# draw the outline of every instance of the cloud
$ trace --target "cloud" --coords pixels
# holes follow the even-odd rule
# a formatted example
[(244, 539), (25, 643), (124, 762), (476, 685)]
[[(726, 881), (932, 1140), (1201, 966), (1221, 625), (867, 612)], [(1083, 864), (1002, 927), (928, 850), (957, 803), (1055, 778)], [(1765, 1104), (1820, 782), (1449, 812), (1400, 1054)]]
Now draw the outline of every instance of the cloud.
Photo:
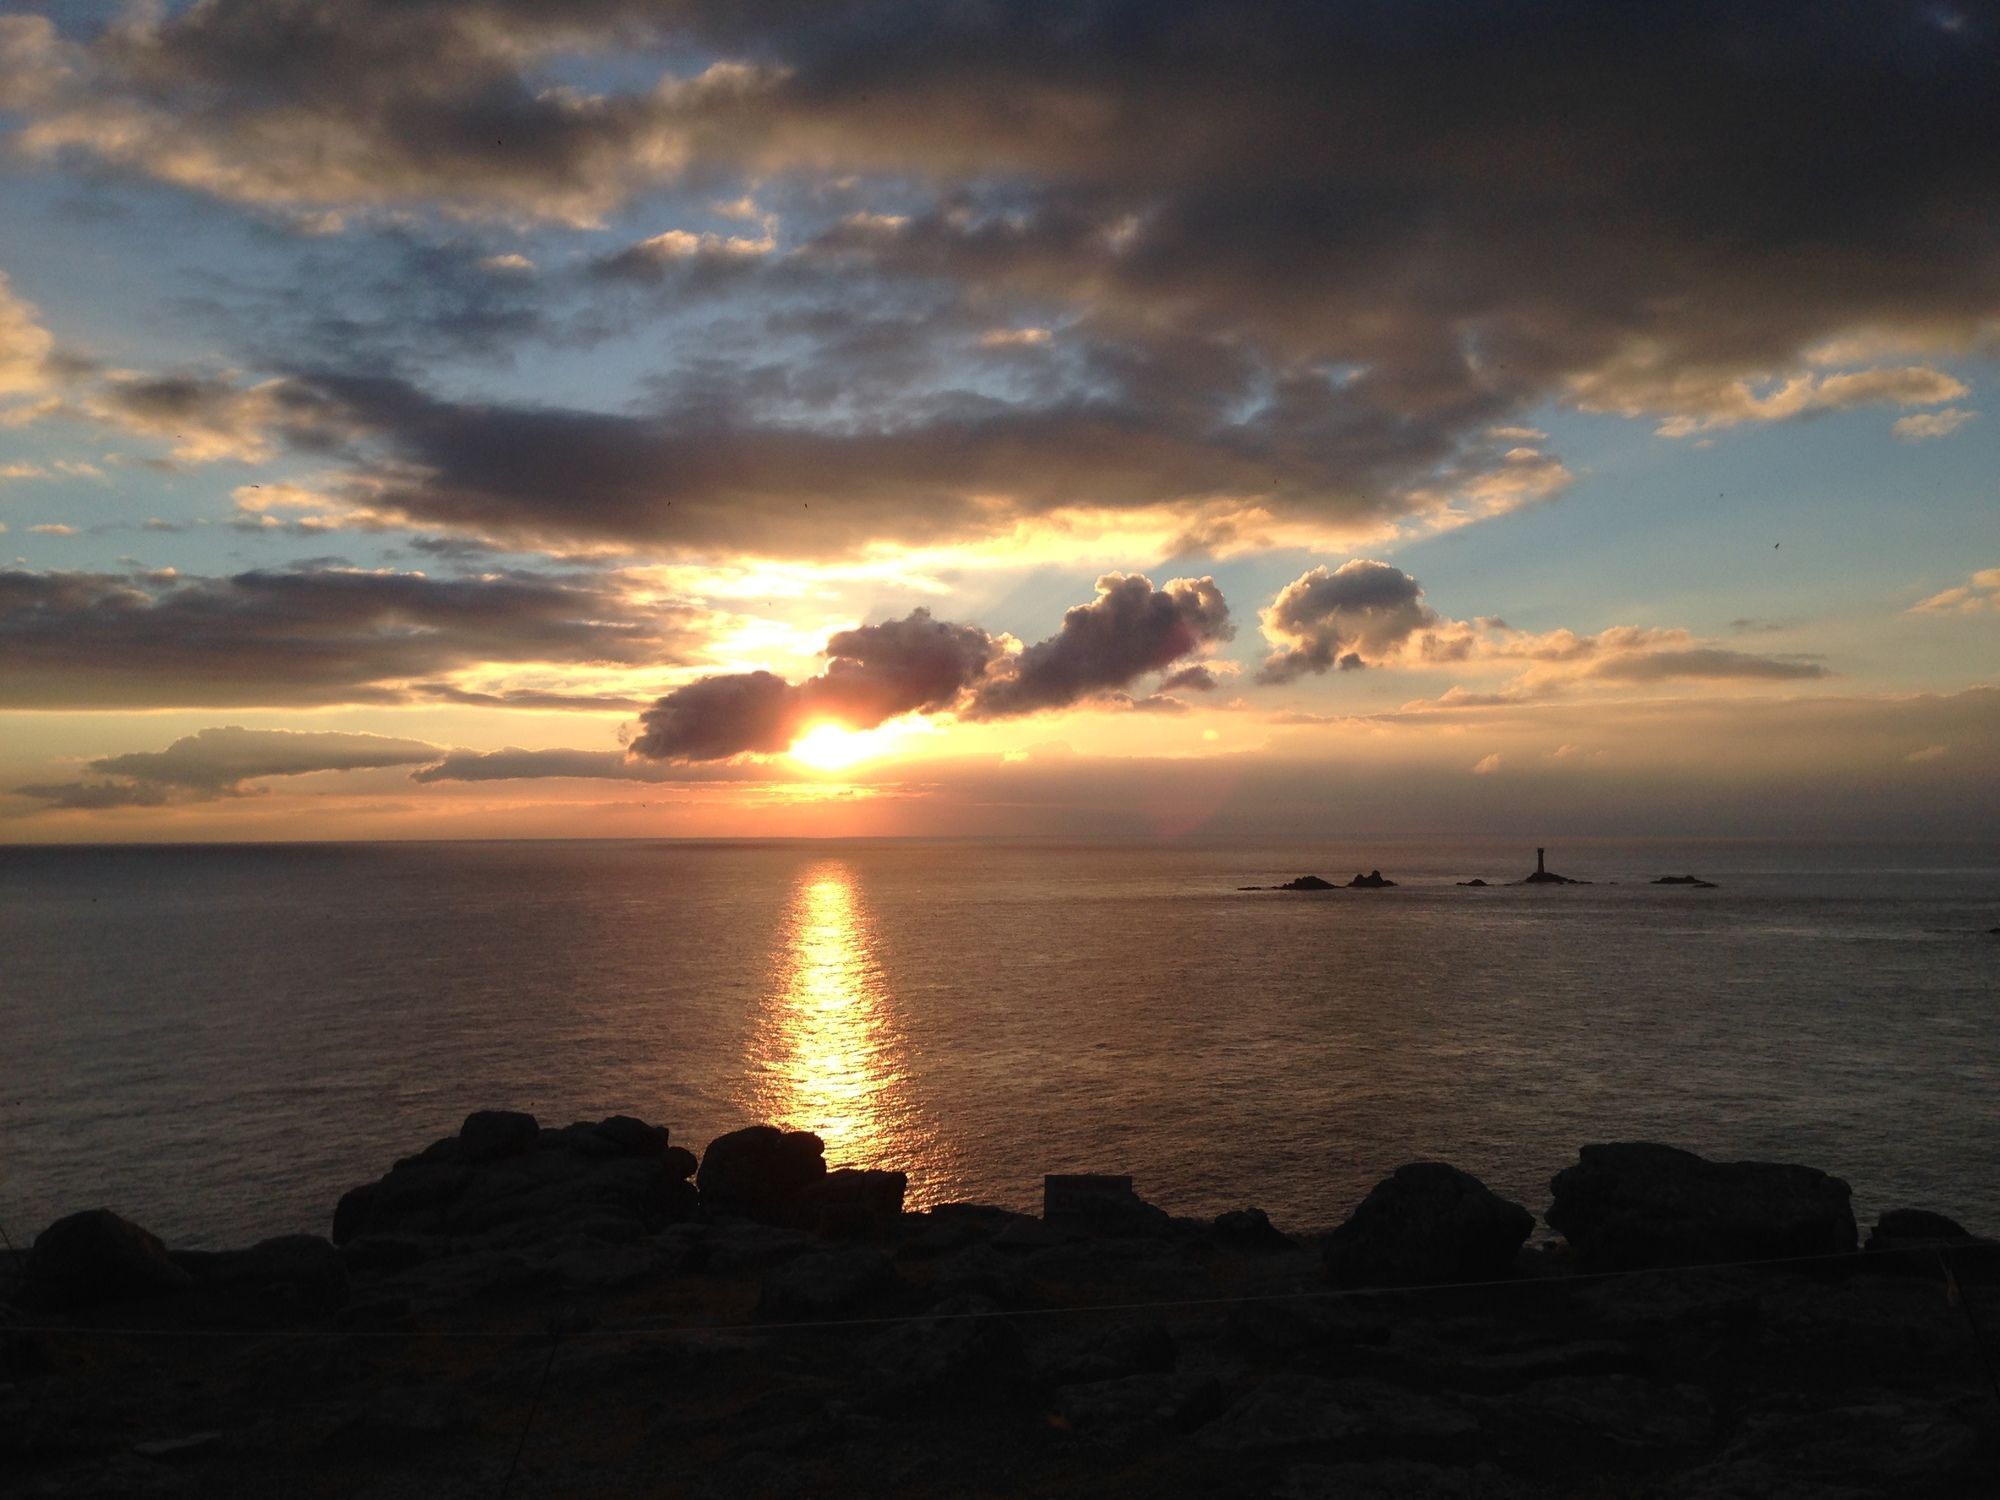
[(629, 746), (634, 755), (655, 760), (712, 761), (749, 753), (781, 753), (813, 722), (826, 719), (852, 729), (867, 729), (904, 714), (949, 710), (1004, 651), (1002, 642), (973, 626), (938, 621), (920, 607), (902, 619), (835, 633), (826, 644), (827, 666), (821, 674), (796, 685), (763, 670), (704, 678), (666, 694), (641, 716), (642, 732)]
[(1925, 763), (1943, 759), (1948, 753), (1949, 747), (1943, 744), (1931, 744), (1907, 754), (1904, 758), (1909, 763)]
[(1977, 570), (1966, 584), (1948, 588), (1909, 607), (1908, 613), (1957, 614), (1976, 614), (2000, 609), (2000, 567)]
[(1333, 571), (1319, 565), (1284, 587), (1261, 615), (1263, 635), (1275, 647), (1259, 671), (1259, 681), (1284, 684), (1302, 675), (1363, 668), (1395, 656), (1414, 634), (1438, 623), (1441, 617), (1425, 603), (1418, 580), (1386, 563), (1354, 558)]
[(1097, 581), (1097, 598), (1066, 611), (1058, 633), (1015, 654), (1011, 641), (971, 625), (938, 621), (923, 607), (900, 619), (838, 632), (826, 644), (827, 665), (820, 674), (795, 684), (764, 670), (712, 676), (673, 690), (647, 710), (629, 750), (640, 758), (681, 762), (719, 761), (746, 754), (777, 755), (819, 720), (863, 731), (905, 714), (954, 713), (969, 719), (997, 719), (1056, 709), (1099, 698), (1148, 711), (1178, 712), (1186, 706), (1160, 694), (1151, 699), (1112, 698), (1139, 676), (1161, 669), (1232, 634), (1226, 602), (1212, 579), (1176, 579), (1157, 589), (1141, 575), (1106, 574)]
[[(661, 188), (659, 213), (751, 195), (742, 212), (816, 205), (784, 252), (749, 236), (670, 229), (651, 258), (673, 262), (676, 313), (706, 313), (662, 411), (612, 416), (403, 395), (369, 412), (366, 436), (414, 514), (479, 535), (810, 554), (993, 533), (1060, 508), (1226, 507), (1343, 546), (1533, 504), (1568, 482), (1559, 455), (1488, 455), (1491, 442), (1538, 443), (1520, 419), (1551, 399), (1630, 412), (1687, 433), (1865, 404), (1955, 401), (1955, 378), (1920, 360), (1981, 348), (2000, 314), (2000, 152), (1991, 28), (1946, 35), (1908, 6), (1606, 7), (1580, 25), (1573, 7), (1540, 0), (1474, 13), (1445, 45), (1422, 7), (1153, 5), (820, 7), (803, 27), (792, 5), (668, 6), (625, 0), (530, 8), (509, 0), (211, 0), (64, 35), (41, 17), (9, 18), (0, 42), (0, 88), (27, 152), (148, 177), (317, 228), (443, 216), (588, 225)], [(717, 339), (742, 287), (797, 289), (816, 276), (835, 303), (875, 310), (923, 292), (952, 305), (961, 352), (989, 331), (1063, 330), (1031, 359), (985, 355), (980, 381), (939, 378), (930, 329), (901, 339), (902, 375), (844, 398), (800, 340)], [(481, 304), (474, 322), (507, 338), (539, 309)], [(1914, 362), (1837, 372), (1823, 361), (1842, 355)], [(682, 273), (709, 260), (731, 262), (711, 283)]]
[(1893, 435), (1905, 441), (1920, 441), (1947, 437), (1978, 414), (1967, 409), (1952, 407), (1937, 412), (1916, 414), (1898, 419), (1892, 426)]
[(420, 741), (352, 732), (260, 730), (229, 726), (206, 729), (174, 741), (166, 750), (109, 756), (92, 761), (87, 769), (109, 780), (21, 786), (15, 792), (43, 800), (55, 808), (100, 809), (161, 806), (171, 801), (203, 801), (249, 795), (248, 782), (320, 772), (373, 769), (434, 761), (441, 751), (439, 746)]
[(1615, 652), (1589, 667), (1588, 676), (1628, 682), (1641, 682), (1674, 679), (1740, 679), (1807, 680), (1828, 677), (1828, 670), (1818, 662), (1763, 656), (1717, 648), (1677, 650)]
[(1161, 692), (1190, 691), (1209, 693), (1214, 691), (1221, 685), (1216, 670), (1211, 664), (1197, 663), (1172, 672), (1161, 680), (1159, 687)]
[(652, 783), (698, 781), (762, 781), (770, 775), (754, 764), (724, 768), (677, 765), (628, 757), (623, 752), (570, 749), (525, 750), (511, 747), (494, 752), (458, 751), (413, 773), (412, 780), (422, 784), (445, 782), (477, 782), (551, 778), (616, 780)]
[(1496, 752), (1487, 755), (1474, 764), (1471, 768), (1472, 774), (1481, 776), (1495, 774), (1502, 766), (1502, 756)]
[(1162, 670), (1202, 648), (1234, 638), (1227, 604), (1213, 578), (1176, 579), (1157, 589), (1143, 575), (1111, 573), (1097, 579), (1097, 598), (1066, 611), (1057, 634), (1002, 662), (977, 687), (967, 708), (968, 718), (1000, 718), (1067, 706), (1097, 693), (1121, 688), (1143, 673)]
[(213, 577), (0, 571), (0, 705), (17, 708), (219, 707), (407, 701), (409, 684), (495, 663), (562, 663), (662, 667), (695, 659), (706, 643), (708, 612), (680, 603), (640, 604), (602, 580), (503, 574), (457, 579), (340, 568), (304, 568)]
[(54, 383), (50, 366), (54, 348), (53, 336), (39, 323), (37, 309), (13, 294), (7, 275), (0, 271), (0, 426), (17, 425), (36, 416), (45, 408), (38, 404), (8, 405), (17, 398), (42, 396)]
[(1967, 395), (1969, 389), (1955, 377), (1929, 366), (1887, 367), (1824, 375), (1802, 372), (1787, 376), (1759, 395), (1752, 378), (1708, 370), (1655, 366), (1647, 349), (1574, 382), (1571, 395), (1584, 410), (1615, 411), (1628, 416), (1667, 413), (1657, 430), (1664, 437), (1684, 437), (1745, 424), (1793, 420), (1824, 411), (1845, 410), (1872, 404), (1920, 405), (1944, 402)]
[(31, 525), (26, 528), (30, 534), (57, 537), (70, 537), (78, 534), (78, 528), (65, 523), (42, 523)]

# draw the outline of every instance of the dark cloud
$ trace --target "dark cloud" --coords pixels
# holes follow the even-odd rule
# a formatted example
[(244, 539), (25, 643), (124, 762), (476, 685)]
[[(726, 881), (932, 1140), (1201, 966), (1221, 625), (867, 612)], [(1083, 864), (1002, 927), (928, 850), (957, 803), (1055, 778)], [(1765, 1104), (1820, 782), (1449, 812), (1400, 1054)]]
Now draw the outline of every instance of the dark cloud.
[(764, 671), (707, 677), (668, 693), (642, 715), (642, 733), (631, 743), (632, 754), (649, 759), (684, 761), (720, 760), (746, 753), (774, 754), (785, 750), (813, 721), (828, 720), (856, 729), (871, 728), (901, 714), (956, 708), (961, 698), (1003, 652), (1002, 643), (976, 627), (938, 621), (920, 607), (901, 619), (835, 633), (828, 641), (824, 672), (797, 685)]
[[(28, 120), (30, 140), (264, 209), (422, 208), (582, 224), (665, 182), (676, 206), (748, 183), (804, 206), (832, 180), (864, 211), (836, 223), (800, 209), (797, 229), (662, 227), (610, 264), (696, 303), (814, 271), (869, 305), (884, 286), (943, 288), (953, 317), (987, 308), (996, 327), (1058, 330), (1019, 370), (943, 385), (929, 347), (943, 326), (882, 323), (871, 355), (823, 335), (825, 362), (732, 353), (741, 388), (705, 405), (682, 383), (666, 413), (616, 417), (351, 391), (412, 515), (479, 534), (812, 553), (965, 534), (1054, 507), (1238, 502), (1286, 518), (1343, 523), (1501, 510), (1552, 494), (1566, 476), (1538, 450), (1490, 452), (1482, 433), (1547, 399), (1654, 418), (1676, 434), (1876, 402), (1923, 405), (1951, 399), (1952, 380), (1908, 355), (1977, 346), (2000, 305), (2000, 31), (1981, 12), (1788, 1), (1582, 8), (1549, 0), (1437, 10), (1386, 1), (1262, 8), (1168, 0), (926, 7), (907, 3), (672, 5), (616, 0), (537, 8), (510, 0), (218, 0), (64, 40), (39, 17), (10, 20), (0, 94)], [(464, 287), (417, 314), (464, 348), (538, 335), (536, 303), (517, 287), (480, 290), (464, 257), (438, 271)], [(573, 60), (617, 49), (619, 84), (593, 92)], [(848, 357), (879, 373), (842, 407), (831, 372)], [(337, 319), (303, 343), (315, 358), (341, 346)], [(1189, 540), (1240, 534), (1228, 516), (1200, 520)], [(808, 421), (771, 403), (818, 401)]]
[(1029, 647), (979, 685), (967, 708), (969, 718), (1000, 718), (1067, 706), (1100, 692), (1119, 689), (1143, 673), (1161, 670), (1205, 646), (1228, 641), (1235, 635), (1226, 601), (1212, 578), (1176, 579), (1157, 589), (1145, 576), (1110, 573), (1097, 580), (1097, 598), (1067, 610), (1056, 635)]
[(1173, 672), (1163, 678), (1160, 684), (1160, 692), (1170, 692), (1184, 690), (1206, 693), (1215, 691), (1221, 684), (1214, 671), (1207, 665), (1195, 664)]
[(1356, 558), (1333, 570), (1319, 565), (1283, 588), (1262, 615), (1262, 632), (1275, 648), (1260, 668), (1260, 681), (1283, 684), (1303, 675), (1358, 669), (1396, 654), (1414, 634), (1438, 623), (1441, 617), (1424, 602), (1423, 591), (1415, 578), (1385, 563)]
[(17, 787), (16, 791), (61, 808), (100, 809), (162, 805), (170, 801), (204, 801), (250, 794), (249, 782), (318, 772), (375, 769), (434, 761), (441, 751), (439, 746), (420, 741), (352, 732), (263, 730), (231, 726), (206, 729), (174, 741), (164, 751), (131, 753), (96, 759), (87, 769), (111, 780)]
[(1811, 660), (1764, 656), (1717, 648), (1680, 649), (1614, 655), (1591, 666), (1588, 676), (1630, 682), (1704, 678), (1731, 679), (1807, 680), (1828, 677), (1827, 667)]
[(724, 767), (685, 766), (631, 758), (621, 752), (568, 749), (527, 750), (511, 748), (490, 752), (458, 751), (413, 773), (412, 779), (418, 783), (475, 782), (549, 778), (600, 779), (653, 783), (703, 781), (762, 781), (770, 775), (755, 765)]
[(403, 682), (493, 663), (669, 665), (694, 658), (703, 644), (706, 613), (683, 605), (635, 606), (606, 581), (509, 574), (443, 580), (412, 573), (317, 569), (249, 572), (213, 578), (0, 571), (0, 706), (26, 708), (296, 705), (407, 700)]
[(79, 782), (25, 785), (13, 788), (17, 794), (43, 800), (49, 809), (101, 810), (131, 807), (154, 807), (166, 804), (170, 799), (170, 789), (159, 784), (118, 782)]
[(631, 753), (647, 759), (697, 762), (784, 751), (817, 720), (862, 730), (912, 712), (952, 712), (982, 720), (1023, 715), (1100, 697), (1132, 707), (1172, 712), (1186, 707), (1166, 696), (1135, 702), (1120, 691), (1138, 677), (1231, 636), (1228, 607), (1213, 579), (1177, 579), (1158, 589), (1141, 575), (1108, 574), (1098, 580), (1098, 598), (1068, 610), (1057, 634), (1012, 657), (1002, 641), (975, 626), (937, 621), (922, 607), (902, 619), (840, 632), (829, 639), (825, 671), (796, 685), (765, 671), (706, 677), (667, 694), (641, 716), (642, 733), (631, 742)]

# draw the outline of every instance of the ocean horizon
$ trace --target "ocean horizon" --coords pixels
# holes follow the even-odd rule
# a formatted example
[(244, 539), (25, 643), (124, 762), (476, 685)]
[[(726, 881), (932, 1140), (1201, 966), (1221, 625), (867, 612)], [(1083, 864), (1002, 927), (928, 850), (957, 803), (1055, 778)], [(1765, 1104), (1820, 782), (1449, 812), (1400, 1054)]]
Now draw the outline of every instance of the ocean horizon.
[[(968, 1199), (1031, 1208), (1045, 1171), (1130, 1171), (1143, 1195), (1180, 1215), (1256, 1205), (1291, 1228), (1327, 1228), (1401, 1162), (1446, 1159), (1540, 1211), (1550, 1178), (1588, 1141), (1653, 1138), (1721, 1157), (1803, 1161), (1849, 1179), (1861, 1213), (1920, 1206), (2000, 1229), (2000, 1126), (1989, 1106), (2000, 1069), (1993, 940), (2000, 862), (1982, 847), (1568, 838), (1549, 847), (1548, 866), (1591, 885), (1467, 889), (1458, 880), (1518, 881), (1536, 851), (1515, 843), (967, 840), (635, 840), (0, 847), (0, 1031), (13, 1066), (0, 1112), (0, 1223), (18, 1243), (61, 1213), (107, 1205), (190, 1247), (326, 1228), (338, 1196), (483, 1107), (523, 1108), (554, 1124), (624, 1112), (667, 1125), (688, 1148), (758, 1120), (819, 1132), (831, 1164), (907, 1170), (912, 1206)], [(1336, 882), (1379, 867), (1394, 890), (1243, 891), (1313, 872)], [(1649, 883), (1687, 873), (1716, 882), (1713, 891)]]

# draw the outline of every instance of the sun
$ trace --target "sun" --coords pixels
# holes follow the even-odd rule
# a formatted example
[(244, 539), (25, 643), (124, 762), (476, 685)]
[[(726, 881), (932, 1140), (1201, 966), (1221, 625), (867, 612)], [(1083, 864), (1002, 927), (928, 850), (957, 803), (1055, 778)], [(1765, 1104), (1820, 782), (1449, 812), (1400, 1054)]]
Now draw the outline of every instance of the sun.
[(853, 731), (829, 720), (814, 725), (792, 744), (788, 752), (792, 759), (812, 769), (828, 771), (845, 769), (883, 751), (879, 731)]

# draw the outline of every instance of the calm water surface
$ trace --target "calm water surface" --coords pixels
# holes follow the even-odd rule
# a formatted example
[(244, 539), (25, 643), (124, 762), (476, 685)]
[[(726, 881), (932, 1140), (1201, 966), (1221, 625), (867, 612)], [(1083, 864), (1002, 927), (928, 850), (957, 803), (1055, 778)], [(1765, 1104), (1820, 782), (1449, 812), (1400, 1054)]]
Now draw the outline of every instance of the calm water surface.
[[(188, 1246), (327, 1226), (337, 1195), (489, 1104), (528, 1108), (554, 1123), (624, 1111), (665, 1123), (689, 1147), (757, 1119), (818, 1130), (834, 1163), (907, 1168), (916, 1203), (969, 1197), (1032, 1208), (1044, 1171), (1130, 1170), (1151, 1199), (1190, 1215), (1257, 1203), (1298, 1229), (1330, 1226), (1388, 1169), (1419, 1156), (1449, 1159), (1540, 1210), (1549, 1178), (1587, 1140), (1654, 1137), (1713, 1154), (1802, 1160), (1849, 1177), (1863, 1215), (1898, 1204), (1936, 1207), (2000, 1231), (2000, 937), (2000, 860), (1961, 851), (1570, 845), (1549, 861), (1592, 887), (1460, 889), (1457, 878), (1515, 879), (1533, 853), (1473, 847), (1124, 847), (975, 843), (602, 843), (0, 850), (0, 1223), (17, 1241), (60, 1213), (103, 1203)], [(1300, 895), (1235, 890), (1312, 870), (1337, 878), (1380, 864), (1397, 890)], [(1715, 892), (1652, 887), (1650, 877), (1692, 869), (1724, 883)]]

